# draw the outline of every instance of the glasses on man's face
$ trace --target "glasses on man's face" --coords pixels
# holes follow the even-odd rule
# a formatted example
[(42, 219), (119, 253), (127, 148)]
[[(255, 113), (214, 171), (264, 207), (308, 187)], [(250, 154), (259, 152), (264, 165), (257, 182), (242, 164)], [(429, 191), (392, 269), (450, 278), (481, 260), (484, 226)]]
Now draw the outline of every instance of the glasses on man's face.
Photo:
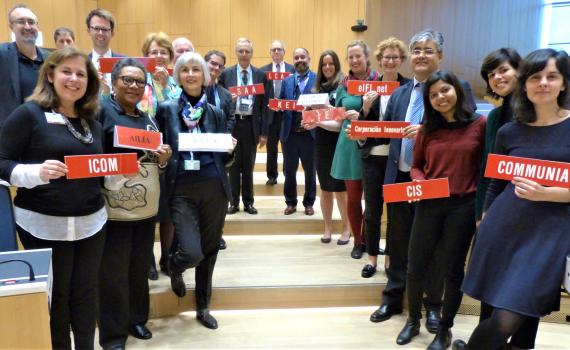
[(141, 88), (145, 86), (146, 84), (145, 80), (138, 79), (128, 76), (121, 76), (120, 78), (124, 85), (131, 87), (135, 83), (137, 88)]
[(28, 18), (20, 18), (22, 19), (17, 19), (12, 21), (13, 24), (17, 24), (21, 26), (25, 26), (27, 23), (29, 26), (33, 26), (37, 25), (38, 22), (34, 19)]
[(400, 60), (400, 57), (398, 56), (381, 56), (382, 60), (386, 62), (393, 61), (395, 62)]
[(215, 68), (219, 69), (221, 70), (225, 68), (225, 65), (223, 64), (218, 63), (213, 61), (209, 61), (208, 64)]
[(280, 52), (284, 51), (283, 48), (271, 48), (270, 51), (273, 52)]
[(90, 25), (90, 30), (96, 33), (102, 32), (100, 33), (107, 34), (109, 33), (113, 30), (110, 28), (101, 27), (95, 26), (97, 27), (91, 26)]
[(437, 51), (431, 48), (419, 49), (421, 48), (415, 48), (413, 49), (412, 50), (412, 54), (416, 56), (418, 56), (422, 54), (422, 53), (426, 56), (430, 56), (435, 54), (436, 52)]

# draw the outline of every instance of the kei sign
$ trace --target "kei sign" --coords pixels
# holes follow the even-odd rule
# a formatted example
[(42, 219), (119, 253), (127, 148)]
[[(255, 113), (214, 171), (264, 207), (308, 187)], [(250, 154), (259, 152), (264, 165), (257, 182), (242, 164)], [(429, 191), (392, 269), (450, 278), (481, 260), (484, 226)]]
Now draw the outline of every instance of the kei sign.
[(273, 109), (284, 110), (299, 111), (303, 111), (305, 107), (298, 105), (296, 100), (269, 99), (268, 103), (268, 107), (272, 108)]

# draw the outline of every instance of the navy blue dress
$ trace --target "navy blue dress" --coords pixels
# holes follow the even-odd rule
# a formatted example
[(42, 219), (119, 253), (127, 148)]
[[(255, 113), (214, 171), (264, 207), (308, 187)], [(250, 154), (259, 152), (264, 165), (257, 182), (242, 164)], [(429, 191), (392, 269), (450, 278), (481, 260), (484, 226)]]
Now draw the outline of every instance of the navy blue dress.
[[(565, 258), (570, 252), (570, 203), (537, 202), (518, 198), (514, 192), (514, 186), (508, 181), (492, 180), (487, 193), (485, 206), (487, 210), (484, 218), (480, 225), (463, 288), (465, 293), (496, 308), (501, 308), (532, 317), (540, 317), (560, 309), (560, 289), (565, 268)], [(509, 123), (502, 127), (497, 134), (496, 153), (514, 156), (565, 162), (570, 162), (570, 118), (557, 124), (548, 126), (531, 126), (519, 123)]]

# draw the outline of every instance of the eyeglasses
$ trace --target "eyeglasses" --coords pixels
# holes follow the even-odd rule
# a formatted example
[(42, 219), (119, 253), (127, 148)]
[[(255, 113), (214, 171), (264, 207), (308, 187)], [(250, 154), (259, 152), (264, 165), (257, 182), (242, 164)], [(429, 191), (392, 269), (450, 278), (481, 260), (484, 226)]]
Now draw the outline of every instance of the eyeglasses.
[(121, 81), (127, 86), (131, 86), (135, 83), (137, 88), (141, 88), (145, 86), (147, 81), (138, 79), (128, 76), (120, 76)]
[(170, 53), (166, 50), (151, 50), (153, 51), (149, 51), (148, 54), (150, 56), (170, 56)]
[(422, 49), (416, 48), (411, 50), (413, 55), (418, 56), (422, 54), (422, 53), (427, 56), (430, 56), (435, 54), (436, 52), (436, 50), (430, 48)]
[(222, 64), (212, 61), (208, 61), (208, 64), (214, 67), (214, 68), (223, 69), (226, 67), (224, 66), (226, 65)]
[(110, 28), (100, 27), (96, 27), (90, 26), (90, 30), (91, 30), (96, 33), (100, 32), (104, 34), (107, 34), (111, 32), (113, 30)]
[(395, 62), (400, 60), (401, 58), (398, 56), (381, 56), (381, 59), (387, 62), (392, 61), (394, 61)]
[(270, 51), (273, 52), (281, 52), (285, 50), (282, 48), (271, 48)]
[(18, 19), (11, 21), (11, 23), (16, 24), (23, 26), (24, 26), (27, 24), (30, 26), (34, 26), (38, 24), (38, 23), (36, 20), (28, 18), (20, 18), (22, 19)]

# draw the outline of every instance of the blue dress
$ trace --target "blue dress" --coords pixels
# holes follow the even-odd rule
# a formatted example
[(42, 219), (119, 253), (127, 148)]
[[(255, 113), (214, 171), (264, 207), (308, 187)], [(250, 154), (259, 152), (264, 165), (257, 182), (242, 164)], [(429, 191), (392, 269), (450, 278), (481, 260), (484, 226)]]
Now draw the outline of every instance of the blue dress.
[[(493, 179), (487, 192), (485, 217), (480, 225), (463, 288), (465, 293), (496, 308), (501, 308), (531, 317), (540, 317), (560, 309), (560, 289), (565, 269), (565, 258), (570, 252), (570, 203), (539, 202), (518, 198), (511, 182)], [(570, 162), (570, 118), (557, 124), (546, 126), (531, 126), (519, 123), (508, 123), (498, 131), (495, 153), (513, 156), (564, 162)]]

